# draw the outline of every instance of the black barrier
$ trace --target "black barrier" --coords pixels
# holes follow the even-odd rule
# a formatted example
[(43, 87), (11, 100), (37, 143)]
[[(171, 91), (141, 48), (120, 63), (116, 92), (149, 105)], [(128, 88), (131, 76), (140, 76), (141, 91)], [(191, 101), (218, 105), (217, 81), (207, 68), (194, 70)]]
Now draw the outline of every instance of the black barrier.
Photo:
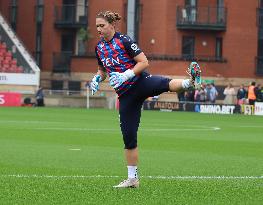
[(194, 111), (194, 104), (188, 103), (171, 102), (159, 101), (145, 101), (143, 105), (143, 109), (146, 110), (160, 110), (177, 111)]
[(151, 110), (170, 111), (181, 111), (198, 112), (202, 113), (221, 114), (228, 114), (241, 113), (241, 110), (239, 105), (232, 105), (212, 104), (204, 104), (189, 102), (175, 102), (155, 101), (145, 101), (143, 105), (143, 109), (146, 110)]

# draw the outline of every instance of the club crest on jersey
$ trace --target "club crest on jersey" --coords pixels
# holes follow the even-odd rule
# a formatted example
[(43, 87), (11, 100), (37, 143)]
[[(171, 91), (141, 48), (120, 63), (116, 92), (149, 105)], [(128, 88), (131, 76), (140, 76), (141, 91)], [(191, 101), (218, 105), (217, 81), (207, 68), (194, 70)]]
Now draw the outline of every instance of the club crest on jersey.
[(104, 43), (103, 42), (99, 45), (101, 49), (102, 48), (104, 47)]

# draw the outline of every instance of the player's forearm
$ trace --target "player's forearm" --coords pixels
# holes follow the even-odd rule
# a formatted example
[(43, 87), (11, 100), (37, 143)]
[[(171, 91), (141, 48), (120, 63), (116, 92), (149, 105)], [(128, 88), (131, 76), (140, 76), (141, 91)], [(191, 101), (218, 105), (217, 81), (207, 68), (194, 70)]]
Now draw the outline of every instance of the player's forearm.
[(141, 53), (134, 58), (135, 61), (137, 62), (133, 69), (132, 69), (135, 75), (137, 75), (144, 71), (149, 65), (148, 59), (147, 58), (143, 52)]
[(132, 70), (133, 70), (134, 74), (137, 75), (143, 72), (149, 65), (148, 60), (144, 60), (146, 61), (138, 62), (137, 63)]

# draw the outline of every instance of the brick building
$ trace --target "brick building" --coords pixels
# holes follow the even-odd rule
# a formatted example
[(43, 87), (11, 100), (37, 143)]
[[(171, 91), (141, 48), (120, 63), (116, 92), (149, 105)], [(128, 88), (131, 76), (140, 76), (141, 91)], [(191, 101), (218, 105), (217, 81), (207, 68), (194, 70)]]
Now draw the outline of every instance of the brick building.
[[(149, 71), (153, 74), (158, 74), (176, 76), (185, 76), (185, 70), (191, 60), (197, 60), (203, 68), (203, 77), (209, 79), (215, 79), (218, 84), (223, 84), (227, 81), (233, 82), (237, 81), (248, 82), (253, 79), (262, 82), (263, 66), (263, 0), (241, 0), (237, 1), (229, 0), (135, 0), (136, 5), (135, 20), (135, 34), (137, 42), (150, 60), (150, 66)], [(94, 54), (94, 48), (98, 40), (95, 23), (95, 17), (99, 10), (113, 10), (121, 14), (123, 18), (118, 26), (119, 31), (127, 33), (127, 6), (128, 0), (0, 0), (0, 12), (5, 17), (27, 48), (35, 58), (41, 70), (41, 83), (45, 88), (77, 89), (84, 86), (84, 81), (90, 79), (91, 73), (96, 72), (97, 64)]]

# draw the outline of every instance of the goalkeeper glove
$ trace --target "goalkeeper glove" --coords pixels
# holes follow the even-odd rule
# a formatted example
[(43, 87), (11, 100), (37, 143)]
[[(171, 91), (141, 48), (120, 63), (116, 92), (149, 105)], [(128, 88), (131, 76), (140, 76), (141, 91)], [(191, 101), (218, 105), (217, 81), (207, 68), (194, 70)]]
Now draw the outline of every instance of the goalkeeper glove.
[(90, 86), (92, 93), (93, 96), (99, 89), (99, 84), (102, 80), (101, 76), (98, 74), (96, 75), (95, 75), (90, 83)]
[(114, 89), (118, 88), (118, 87), (126, 81), (134, 77), (135, 76), (135, 72), (134, 74), (133, 70), (129, 69), (127, 70), (126, 71), (122, 73), (116, 72), (112, 72), (110, 75), (109, 82), (110, 80), (110, 85), (113, 86)]

